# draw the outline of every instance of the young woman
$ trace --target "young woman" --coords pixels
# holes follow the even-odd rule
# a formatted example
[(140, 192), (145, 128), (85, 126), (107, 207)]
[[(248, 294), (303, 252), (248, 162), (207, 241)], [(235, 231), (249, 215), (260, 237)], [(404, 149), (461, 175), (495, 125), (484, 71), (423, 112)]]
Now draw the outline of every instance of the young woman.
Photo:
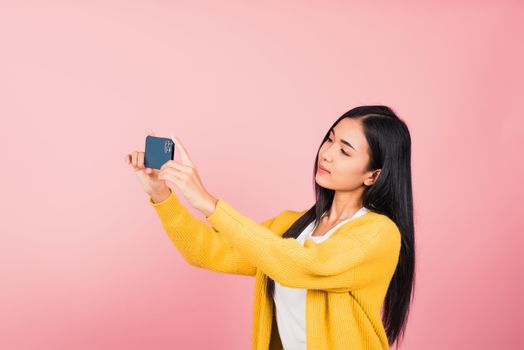
[[(196, 169), (187, 152), (176, 137), (171, 136), (181, 154), (182, 162), (169, 161), (158, 170), (143, 167), (144, 153), (135, 151), (125, 157), (136, 173), (171, 240), (189, 264), (219, 272), (255, 276), (252, 349), (388, 349), (394, 342), (398, 346), (404, 334), (413, 293), (415, 266), (413, 207), (411, 177), (411, 138), (406, 124), (386, 105), (354, 107), (337, 119), (324, 136), (314, 162), (314, 182), (316, 201), (311, 208), (301, 211), (286, 210), (259, 224), (240, 213), (222, 198), (214, 198), (204, 187)], [(194, 217), (182, 204), (167, 185), (166, 180), (176, 185), (190, 205), (202, 212), (210, 226)]]

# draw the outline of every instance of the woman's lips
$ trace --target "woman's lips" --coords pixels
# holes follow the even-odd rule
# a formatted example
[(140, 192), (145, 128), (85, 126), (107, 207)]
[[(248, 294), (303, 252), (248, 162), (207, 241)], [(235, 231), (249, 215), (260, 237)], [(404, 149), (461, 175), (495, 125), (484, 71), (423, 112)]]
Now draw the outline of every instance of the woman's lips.
[(319, 172), (329, 174), (329, 171), (326, 170), (319, 165), (317, 168)]

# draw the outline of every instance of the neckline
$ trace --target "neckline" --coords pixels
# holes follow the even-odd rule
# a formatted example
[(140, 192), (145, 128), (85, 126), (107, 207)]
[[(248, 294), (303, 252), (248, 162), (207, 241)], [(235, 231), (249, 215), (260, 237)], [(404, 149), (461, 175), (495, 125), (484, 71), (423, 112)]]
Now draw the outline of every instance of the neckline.
[[(355, 216), (356, 215), (363, 211), (365, 213), (363, 214), (358, 216), (357, 218), (365, 214), (371, 210), (363, 206), (357, 210), (353, 215), (343, 220), (342, 220), (334, 226), (334, 227), (339, 224), (346, 221), (356, 219)], [(321, 216), (321, 219), (326, 215), (329, 210), (328, 208)]]
[[(371, 212), (368, 208), (362, 207), (360, 209), (355, 212), (352, 216), (341, 221), (336, 224), (325, 233), (323, 235), (319, 236), (314, 236), (311, 234), (306, 238), (321, 239), (325, 237), (327, 235), (329, 235), (328, 238), (336, 234), (339, 229), (340, 229), (346, 224), (361, 218), (370, 212)], [(313, 233), (316, 228), (317, 228), (318, 224), (317, 224), (312, 228), (311, 233)], [(355, 214), (356, 215), (362, 211), (364, 211), (364, 213), (360, 215), (355, 218)], [(327, 212), (327, 210), (322, 214), (321, 218), (324, 217)], [(312, 224), (315, 222), (313, 221), (310, 223)]]
[[(355, 225), (366, 219), (382, 215), (370, 210), (358, 217), (353, 219), (346, 222), (345, 222), (337, 228), (335, 230), (330, 236), (331, 237), (337, 234), (341, 231), (345, 231), (348, 230)], [(307, 209), (300, 212), (298, 212), (298, 217), (294, 218), (295, 221), (297, 218), (302, 216), (308, 209)], [(305, 238), (305, 240), (310, 239), (312, 236), (311, 236)], [(322, 236), (314, 236), (312, 237), (324, 237)]]

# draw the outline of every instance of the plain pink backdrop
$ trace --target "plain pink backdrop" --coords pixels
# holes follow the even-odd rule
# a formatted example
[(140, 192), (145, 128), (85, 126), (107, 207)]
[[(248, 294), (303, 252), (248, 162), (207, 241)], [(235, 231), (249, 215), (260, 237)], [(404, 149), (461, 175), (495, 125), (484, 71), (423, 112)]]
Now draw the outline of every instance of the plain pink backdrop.
[(254, 278), (211, 272), (188, 265), (170, 242), (131, 169), (122, 161), (125, 153), (143, 149), (147, 128), (162, 136), (177, 135), (193, 157), (208, 192), (223, 198), (252, 219), (261, 221), (285, 209), (301, 210), (313, 205), (313, 161), (323, 136), (335, 119), (351, 108), (363, 104), (389, 104), (407, 123), (411, 132), (417, 254), (416, 292), (403, 349), (523, 349), (522, 260), (523, 137), (522, 106), (524, 47), (523, 4), (516, 1), (416, 2), (336, 2), (146, 1), (0, 1), (0, 10), (1, 213), (0, 230), (0, 349), (248, 349), (250, 345)]

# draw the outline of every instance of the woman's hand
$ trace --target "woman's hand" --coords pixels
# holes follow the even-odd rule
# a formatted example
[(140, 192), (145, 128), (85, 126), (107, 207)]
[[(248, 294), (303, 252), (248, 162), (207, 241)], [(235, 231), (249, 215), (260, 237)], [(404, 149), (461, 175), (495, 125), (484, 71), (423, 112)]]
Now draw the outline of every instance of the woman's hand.
[(182, 163), (170, 160), (162, 165), (158, 174), (158, 179), (167, 181), (176, 185), (190, 205), (204, 213), (207, 218), (210, 214), (215, 210), (217, 199), (210, 195), (205, 188), (199, 176), (197, 169), (184, 146), (181, 143), (179, 139), (172, 135), (171, 138), (175, 144), (175, 149), (179, 149), (181, 156)]
[[(144, 165), (144, 152), (134, 151), (131, 153), (126, 155), (125, 158), (126, 163), (132, 166), (139, 181), (146, 192), (152, 197), (155, 202), (161, 201), (169, 196), (170, 190), (164, 179), (158, 179), (159, 169), (147, 168)], [(153, 132), (149, 129), (148, 134), (154, 136)]]

